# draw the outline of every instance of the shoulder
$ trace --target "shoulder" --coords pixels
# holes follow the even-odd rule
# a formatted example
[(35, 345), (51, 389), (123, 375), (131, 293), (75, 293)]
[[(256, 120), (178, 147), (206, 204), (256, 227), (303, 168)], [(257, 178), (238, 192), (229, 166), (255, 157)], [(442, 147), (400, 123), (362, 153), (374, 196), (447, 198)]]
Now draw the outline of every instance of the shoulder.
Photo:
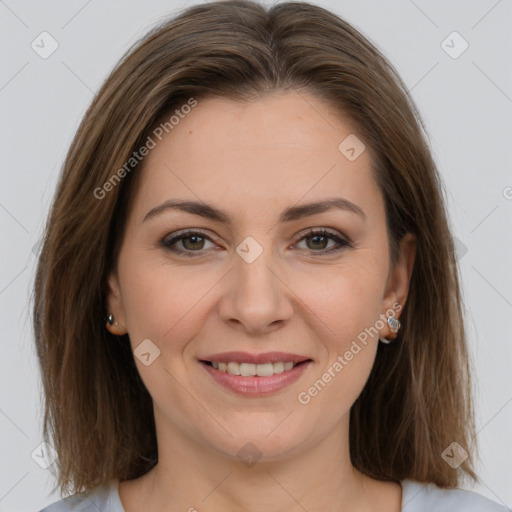
[(38, 512), (98, 512), (99, 509), (103, 512), (124, 512), (123, 508), (118, 496), (118, 480), (112, 480), (108, 483), (100, 486), (86, 493), (82, 493), (71, 495), (49, 505), (45, 508)]
[(475, 492), (456, 488), (454, 489), (447, 489), (441, 488), (431, 483), (424, 483), (411, 480), (405, 480), (401, 482), (402, 488), (402, 512), (427, 512), (431, 511), (442, 512), (511, 512), (506, 506), (497, 503)]

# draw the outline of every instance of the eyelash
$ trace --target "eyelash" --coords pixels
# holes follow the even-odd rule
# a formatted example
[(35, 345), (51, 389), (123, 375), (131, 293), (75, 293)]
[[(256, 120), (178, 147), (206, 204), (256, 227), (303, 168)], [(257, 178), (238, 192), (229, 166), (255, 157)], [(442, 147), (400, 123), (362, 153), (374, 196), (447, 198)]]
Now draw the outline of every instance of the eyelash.
[[(344, 249), (354, 247), (351, 243), (331, 232), (324, 229), (312, 229), (306, 233), (299, 239), (297, 243), (311, 236), (322, 236), (327, 237), (337, 242), (339, 246), (335, 248), (320, 250), (322, 251), (310, 251), (310, 253), (324, 255), (337, 253)], [(200, 251), (182, 250), (170, 247), (180, 240), (189, 238), (193, 236), (198, 235), (203, 238), (212, 242), (211, 238), (201, 231), (187, 231), (169, 239), (165, 238), (161, 240), (161, 245), (166, 249), (178, 255), (184, 255), (187, 257), (197, 257), (202, 255)], [(193, 253), (198, 253), (197, 255)]]

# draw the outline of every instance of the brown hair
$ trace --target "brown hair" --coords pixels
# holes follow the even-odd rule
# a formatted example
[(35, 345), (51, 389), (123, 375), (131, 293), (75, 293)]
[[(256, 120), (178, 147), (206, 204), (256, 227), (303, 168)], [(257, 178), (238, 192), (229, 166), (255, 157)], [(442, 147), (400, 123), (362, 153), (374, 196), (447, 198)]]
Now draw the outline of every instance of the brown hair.
[[(446, 487), (459, 486), (461, 476), (478, 480), (472, 468), (475, 439), (470, 376), (457, 265), (443, 197), (445, 193), (426, 141), (426, 131), (415, 105), (395, 70), (374, 45), (346, 21), (318, 6), (300, 2), (286, 2), (267, 8), (251, 1), (233, 0), (194, 6), (154, 28), (122, 57), (89, 107), (67, 154), (47, 223), (34, 286), (34, 331), (44, 390), (44, 439), (56, 448), (58, 485), (62, 493), (86, 491), (114, 477), (122, 481), (143, 475), (158, 462), (152, 399), (138, 374), (127, 335), (116, 337), (105, 330), (106, 277), (115, 269), (126, 216), (135, 187), (135, 169), (99, 196), (97, 192), (146, 140), (156, 122), (186, 100), (216, 96), (249, 101), (269, 93), (291, 90), (311, 93), (341, 114), (353, 119), (372, 154), (372, 169), (385, 199), (391, 262), (396, 262), (400, 240), (407, 231), (417, 235), (416, 259), (398, 338), (390, 345), (379, 345), (375, 363), (365, 387), (350, 411), (350, 450), (353, 467), (375, 479), (399, 481), (409, 478)], [(441, 454), (454, 440), (467, 450), (470, 456), (456, 471), (443, 460)]]

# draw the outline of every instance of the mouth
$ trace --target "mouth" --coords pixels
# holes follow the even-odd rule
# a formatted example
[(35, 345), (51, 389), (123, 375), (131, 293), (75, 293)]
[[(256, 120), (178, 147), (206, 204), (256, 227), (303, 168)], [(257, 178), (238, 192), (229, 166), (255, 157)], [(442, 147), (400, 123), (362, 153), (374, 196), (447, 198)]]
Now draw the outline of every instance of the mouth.
[(251, 397), (265, 396), (278, 391), (290, 385), (300, 377), (309, 365), (313, 364), (313, 359), (294, 354), (278, 353), (271, 353), (255, 355), (239, 352), (221, 353), (198, 361), (203, 369), (213, 378), (213, 382), (220, 384), (223, 388), (242, 396)]

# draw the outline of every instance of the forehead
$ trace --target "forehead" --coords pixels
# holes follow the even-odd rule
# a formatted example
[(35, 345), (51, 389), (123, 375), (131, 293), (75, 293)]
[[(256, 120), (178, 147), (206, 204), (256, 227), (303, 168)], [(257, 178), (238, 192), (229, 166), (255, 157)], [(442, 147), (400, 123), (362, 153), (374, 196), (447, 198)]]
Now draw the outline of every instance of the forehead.
[[(224, 209), (236, 208), (250, 215), (261, 212), (263, 208), (317, 200), (328, 196), (339, 195), (353, 202), (366, 204), (377, 201), (380, 193), (371, 173), (371, 158), (369, 148), (362, 150), (364, 143), (351, 119), (342, 118), (328, 105), (313, 96), (295, 92), (269, 95), (249, 102), (244, 102), (221, 98), (198, 99), (195, 107), (173, 118), (160, 140), (152, 135), (156, 145), (145, 158), (138, 203), (147, 206), (173, 198), (201, 200), (219, 205), (224, 204)], [(357, 158), (347, 158), (347, 145), (355, 147)]]

